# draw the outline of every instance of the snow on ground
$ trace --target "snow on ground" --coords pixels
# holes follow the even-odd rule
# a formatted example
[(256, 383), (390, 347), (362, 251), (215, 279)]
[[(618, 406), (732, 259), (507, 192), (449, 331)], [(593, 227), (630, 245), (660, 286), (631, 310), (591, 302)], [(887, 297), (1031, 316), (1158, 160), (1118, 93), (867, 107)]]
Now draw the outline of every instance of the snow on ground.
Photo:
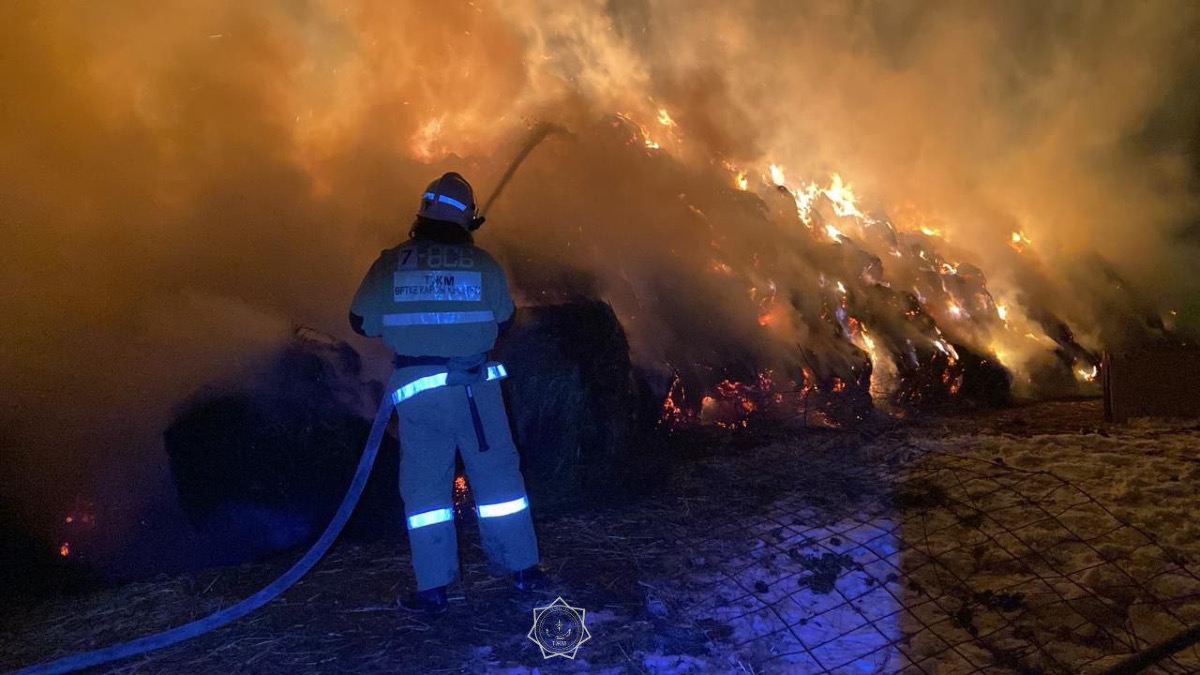
[(746, 525), (741, 531), (748, 537), (749, 549), (713, 565), (701, 564), (692, 581), (702, 589), (689, 611), (699, 620), (729, 626), (728, 640), (739, 646), (750, 646), (750, 661), (773, 661), (813, 672), (829, 670), (880, 674), (894, 669), (896, 653), (890, 645), (899, 638), (898, 613), (901, 609), (894, 594), (899, 577), (899, 551), (891, 524), (882, 518), (872, 523), (867, 516), (811, 527), (811, 511), (784, 499), (773, 508), (781, 513), (772, 522)]
[[(811, 495), (803, 491), (783, 497), (759, 512), (743, 513), (689, 545), (697, 550), (692, 568), (675, 586), (673, 602), (723, 644), (763, 672), (827, 672), (846, 673), (1095, 672), (1200, 622), (1200, 540), (1194, 515), (1200, 503), (1200, 425), (1143, 422), (1137, 425), (1071, 433), (1030, 435), (962, 429), (878, 441), (877, 464), (862, 466), (890, 486), (884, 493), (858, 502), (853, 514), (813, 508)], [(1200, 672), (1200, 650), (1192, 648), (1161, 664), (1165, 672)], [(832, 480), (847, 469), (841, 466), (829, 472)]]
[[(1076, 671), (1116, 661), (1105, 655), (1141, 650), (1200, 622), (1200, 543), (1193, 518), (1200, 501), (1195, 488), (1200, 484), (1200, 434), (1195, 426), (1145, 423), (1139, 426), (1097, 433), (959, 436), (922, 442), (929, 455), (912, 470), (910, 481), (944, 489), (945, 505), (909, 521), (903, 536), (912, 546), (908, 577), (930, 589), (938, 586), (990, 596), (967, 605), (959, 623), (989, 650), (992, 659), (1021, 658), (1044, 668)], [(1200, 670), (1200, 652), (1193, 648), (1175, 659), (1176, 673)]]

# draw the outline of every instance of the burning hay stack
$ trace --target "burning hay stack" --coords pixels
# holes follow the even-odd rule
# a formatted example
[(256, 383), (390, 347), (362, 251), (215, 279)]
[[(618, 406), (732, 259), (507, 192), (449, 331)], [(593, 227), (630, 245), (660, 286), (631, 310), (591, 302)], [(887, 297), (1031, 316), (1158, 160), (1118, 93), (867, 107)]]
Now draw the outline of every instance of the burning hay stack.
[[(1115, 286), (1089, 310), (1061, 301), (1071, 290), (1024, 229), (1010, 230), (985, 245), (953, 237), (954, 224), (908, 204), (867, 203), (841, 175), (795, 181), (776, 163), (750, 168), (716, 156), (701, 171), (685, 117), (660, 106), (655, 117), (622, 113), (576, 129), (570, 139), (530, 159), (524, 179), (513, 184), (513, 203), (539, 205), (520, 239), (500, 233), (519, 290), (540, 299), (586, 280), (587, 295), (608, 300), (628, 331), (636, 362), (665, 381), (662, 417), (670, 424), (711, 424), (741, 427), (758, 417), (801, 418), (810, 423), (844, 426), (869, 417), (873, 410), (1003, 406), (1013, 399), (1099, 393), (1100, 347), (1126, 340), (1129, 312), (1123, 310), (1096, 324), (1091, 317), (1134, 304), (1132, 286)], [(564, 155), (596, 169), (562, 177)], [(552, 240), (563, 255), (547, 257), (543, 247)], [(621, 173), (623, 181), (604, 181), (603, 171)], [(536, 189), (549, 184), (564, 186), (561, 194)], [(647, 203), (644, 192), (670, 194)], [(607, 223), (638, 223), (615, 232)]]
[[(664, 418), (673, 423), (713, 423), (724, 426), (745, 426), (753, 417), (802, 417), (805, 421), (842, 426), (868, 417), (874, 405), (890, 408), (1005, 405), (1017, 381), (1000, 357), (1000, 345), (1017, 327), (1008, 309), (993, 298), (981, 267), (958, 259), (935, 230), (901, 227), (884, 213), (869, 215), (859, 209), (854, 192), (835, 174), (826, 188), (811, 182), (798, 189), (789, 188), (782, 170), (772, 164), (759, 192), (753, 193), (746, 173), (738, 170), (734, 185), (703, 202), (682, 204), (691, 213), (678, 215), (708, 224), (717, 219), (743, 220), (768, 238), (719, 236), (711, 242), (707, 267), (691, 272), (714, 279), (725, 289), (743, 288), (744, 311), (720, 309), (734, 299), (707, 298), (727, 321), (744, 325), (725, 332), (744, 335), (740, 343), (700, 355), (690, 344), (665, 358), (675, 380), (664, 407)], [(1095, 365), (1067, 334), (1061, 342), (1076, 348), (1062, 351), (1059, 368), (1068, 375), (1078, 364)], [(696, 322), (694, 307), (680, 322)], [(692, 326), (674, 327), (677, 333), (696, 332)]]

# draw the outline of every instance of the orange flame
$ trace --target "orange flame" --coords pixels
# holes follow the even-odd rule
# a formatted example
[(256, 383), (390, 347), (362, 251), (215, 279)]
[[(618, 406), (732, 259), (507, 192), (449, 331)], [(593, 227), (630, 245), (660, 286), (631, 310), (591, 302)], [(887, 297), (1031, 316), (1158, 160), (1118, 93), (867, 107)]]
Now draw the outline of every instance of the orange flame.
[(831, 177), (831, 184), (823, 192), (833, 205), (835, 213), (839, 216), (855, 216), (861, 218), (865, 217), (856, 206), (857, 199), (850, 186), (844, 183), (840, 175), (835, 173)]
[(770, 164), (769, 170), (772, 183), (777, 186), (784, 186), (786, 182), (783, 169), (775, 164)]
[(1009, 244), (1013, 249), (1019, 252), (1022, 252), (1033, 243), (1023, 232), (1013, 230)]

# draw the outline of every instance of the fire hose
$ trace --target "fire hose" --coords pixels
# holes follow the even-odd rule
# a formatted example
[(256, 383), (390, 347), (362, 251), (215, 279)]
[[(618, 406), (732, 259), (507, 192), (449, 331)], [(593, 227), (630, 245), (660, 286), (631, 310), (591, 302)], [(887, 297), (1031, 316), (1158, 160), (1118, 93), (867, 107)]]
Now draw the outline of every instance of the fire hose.
[(1129, 657), (1105, 671), (1103, 675), (1132, 675), (1143, 671), (1177, 653), (1200, 642), (1200, 625), (1195, 625), (1165, 641)]
[[(144, 637), (96, 650), (79, 653), (14, 671), (11, 675), (35, 675), (67, 673), (146, 653), (188, 640), (232, 622), (258, 609), (285, 591), (311, 570), (325, 554), (340, 534), (360, 500), (379, 450), (393, 406), (393, 398), (385, 393), (381, 401), (363, 453), (350, 486), (337, 511), (318, 540), (289, 570), (253, 595), (236, 604), (194, 621)], [(543, 121), (534, 127), (519, 153), (510, 164), (480, 212), (481, 217), (496, 199), (529, 153), (549, 135), (567, 131), (561, 127)]]
[(491, 206), (502, 192), (518, 168), (535, 147), (551, 134), (570, 134), (566, 128), (550, 122), (542, 121), (531, 129), (528, 137), (518, 153), (511, 162), (497, 184), (492, 193), (484, 203), (478, 214), (481, 219), (489, 211)]
[(317, 541), (292, 567), (266, 587), (236, 604), (189, 623), (144, 637), (96, 650), (72, 655), (48, 662), (33, 665), (17, 671), (12, 675), (36, 675), (66, 673), (153, 651), (190, 639), (227, 624), (254, 611), (281, 594), (307, 573), (325, 554), (341, 532), (358, 503), (368, 480), (393, 408), (392, 397), (386, 394), (382, 398), (361, 458), (350, 486), (335, 515)]

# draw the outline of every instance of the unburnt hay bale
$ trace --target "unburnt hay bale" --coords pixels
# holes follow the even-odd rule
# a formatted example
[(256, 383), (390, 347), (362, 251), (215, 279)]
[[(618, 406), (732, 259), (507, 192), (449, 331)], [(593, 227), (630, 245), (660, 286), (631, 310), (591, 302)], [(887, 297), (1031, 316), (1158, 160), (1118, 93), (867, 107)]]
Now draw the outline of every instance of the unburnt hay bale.
[(657, 423), (662, 401), (652, 393), (645, 379), (632, 365), (626, 335), (611, 307), (605, 302), (580, 300), (568, 304), (523, 308), (518, 311), (513, 328), (498, 347), (496, 356), (505, 363), (511, 377), (504, 382), (515, 438), (522, 455), (522, 467), (531, 496), (543, 504), (599, 502), (634, 492), (649, 490), (666, 476), (666, 463)]
[[(267, 367), (265, 374), (254, 386), (234, 391), (201, 390), (186, 404), (164, 433), (164, 442), (181, 507), (196, 530), (220, 539), (232, 559), (244, 558), (294, 545), (314, 537), (330, 519), (350, 482), (369, 432), (370, 422), (361, 415), (363, 397), (377, 400), (382, 388), (378, 383), (361, 382), (361, 358), (350, 345), (301, 327)], [(361, 504), (349, 526), (350, 534), (372, 534), (393, 529), (399, 520), (399, 501), (396, 488), (398, 464), (395, 440), (386, 437)]]
[[(383, 392), (381, 383), (362, 380), (361, 356), (348, 344), (302, 327), (266, 368), (256, 385), (235, 391), (203, 389), (186, 402), (163, 435), (180, 503), (193, 526), (225, 543), (230, 558), (246, 558), (298, 544), (316, 536), (332, 516), (353, 476), (371, 425), (363, 411), (372, 411)], [(496, 352), (511, 374), (504, 384), (514, 436), (521, 451), (523, 471), (535, 509), (599, 501), (653, 484), (665, 476), (663, 453), (656, 450), (658, 401), (630, 363), (628, 341), (610, 306), (602, 302), (582, 301), (564, 305), (520, 309), (513, 327)], [(362, 501), (349, 525), (350, 536), (376, 536), (398, 530), (403, 521), (397, 486), (398, 454), (394, 434), (388, 432)]]

